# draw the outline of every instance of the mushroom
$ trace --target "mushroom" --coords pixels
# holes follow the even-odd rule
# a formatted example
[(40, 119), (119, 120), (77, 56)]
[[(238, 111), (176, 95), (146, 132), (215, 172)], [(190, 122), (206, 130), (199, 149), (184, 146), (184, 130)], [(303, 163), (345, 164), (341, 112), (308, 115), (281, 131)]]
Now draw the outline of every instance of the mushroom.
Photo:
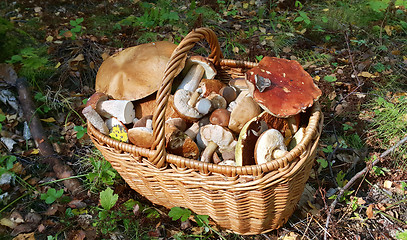
[(226, 129), (220, 126), (216, 125), (209, 124), (204, 126), (200, 128), (200, 134), (202, 141), (206, 147), (202, 153), (201, 157), (201, 161), (211, 163), (213, 154), (219, 146), (219, 152), (228, 150), (231, 148), (233, 148), (236, 143), (232, 133)]
[(132, 102), (127, 100), (107, 100), (105, 101), (99, 101), (96, 106), (96, 111), (102, 116), (106, 118), (116, 117), (120, 121), (126, 124), (131, 123), (135, 117), (135, 113), (134, 106)]
[(208, 97), (207, 95), (207, 99), (210, 100), (212, 107), (212, 109), (226, 108), (227, 106), (227, 101), (220, 95), (214, 92), (212, 92)]
[[(157, 105), (156, 102), (155, 95), (152, 95), (140, 100), (134, 101), (134, 105), (136, 114), (136, 117), (140, 119), (144, 116), (153, 114), (155, 109)], [(173, 102), (174, 96), (170, 95), (168, 99), (168, 102), (167, 107), (165, 113), (165, 119), (174, 118), (180, 118), (179, 114), (175, 111), (174, 106), (174, 100)]]
[(95, 128), (99, 130), (102, 134), (109, 135), (109, 130), (101, 116), (89, 105), (82, 110), (82, 112), (85, 117)]
[(187, 125), (185, 121), (181, 118), (170, 118), (166, 120), (165, 123), (168, 124), (175, 126), (176, 128), (182, 131), (185, 131), (187, 127)]
[(149, 128), (145, 127), (135, 127), (137, 128), (132, 128), (128, 130), (128, 137), (130, 142), (139, 147), (146, 148), (151, 148), (152, 145), (154, 140), (153, 135), (153, 130)]
[(268, 129), (276, 129), (283, 133), (285, 133), (288, 129), (287, 119), (279, 118), (275, 117), (268, 113), (264, 111), (258, 116), (252, 119), (245, 124), (240, 132), (235, 152), (236, 158), (236, 165), (239, 166), (251, 165), (255, 164), (254, 152), (255, 150), (255, 143), (263, 132), (264, 132)]
[(297, 132), (296, 132), (291, 140), (288, 145), (288, 150), (292, 150), (297, 144), (301, 142), (305, 135), (305, 129), (306, 128), (302, 127), (300, 128), (299, 128)]
[(167, 152), (173, 154), (187, 158), (198, 159), (199, 155), (199, 149), (195, 142), (186, 134), (173, 125), (166, 123), (165, 126), (166, 146)]
[(202, 79), (200, 83), (199, 82), (199, 86), (202, 90), (202, 96), (205, 97), (209, 96), (212, 93), (219, 93), (222, 88), (226, 85), (222, 82), (218, 80), (214, 79)]
[(216, 125), (222, 126), (223, 127), (227, 127), (229, 123), (231, 113), (227, 110), (223, 108), (220, 108), (213, 111), (210, 117), (210, 123)]
[(190, 121), (195, 121), (199, 119), (204, 115), (197, 111), (199, 110), (193, 108), (195, 107), (188, 104), (188, 103), (191, 98), (192, 94), (192, 92), (182, 89), (180, 89), (175, 92), (174, 96), (174, 100), (173, 102), (174, 108), (180, 116), (180, 117)]
[(130, 142), (139, 147), (145, 148), (149, 148), (151, 147), (153, 142), (154, 142), (152, 125), (152, 115), (147, 115), (142, 118), (134, 124), (133, 128), (129, 129), (128, 132), (128, 137)]
[(197, 102), (195, 107), (198, 111), (200, 114), (205, 115), (209, 113), (212, 108), (212, 104), (211, 100), (210, 100), (206, 98), (202, 98)]
[(259, 165), (281, 157), (288, 153), (287, 149), (284, 143), (284, 138), (282, 134), (278, 130), (274, 129), (269, 129), (261, 134), (259, 138), (256, 143), (255, 148), (254, 154), (255, 162)]
[(239, 133), (243, 126), (251, 119), (255, 117), (261, 113), (261, 109), (257, 103), (249, 96), (247, 91), (242, 91), (239, 95), (235, 102), (236, 102), (236, 105), (231, 112), (230, 120), (229, 123), (228, 128), (234, 132)]
[(108, 127), (110, 134), (109, 132), (109, 136), (113, 139), (124, 142), (128, 142), (128, 130), (126, 126), (117, 118), (115, 117), (111, 117), (105, 121), (107, 127)]
[(236, 99), (237, 95), (237, 92), (233, 87), (229, 86), (224, 86), (219, 92), (220, 95), (226, 100), (227, 104), (228, 104)]
[(197, 89), (202, 78), (209, 79), (210, 79), (214, 78), (217, 72), (213, 65), (210, 61), (205, 58), (201, 56), (191, 56), (187, 61), (187, 66), (191, 65), (191, 66), (188, 71), (188, 72), (180, 84), (178, 88), (178, 89), (182, 89), (187, 90), (191, 92), (193, 92)]
[[(100, 67), (97, 73), (95, 87), (96, 91), (105, 93), (115, 99), (120, 100), (136, 100), (144, 98), (157, 91), (161, 83), (167, 63), (171, 55), (178, 45), (164, 41), (156, 42), (144, 44), (128, 48), (107, 58)], [(175, 73), (175, 77), (182, 69), (183, 65), (179, 71)]]
[(236, 90), (240, 92), (243, 91), (247, 91), (249, 89), (248, 86), (247, 82), (245, 78), (236, 78), (229, 81), (229, 86), (233, 87)]
[(297, 114), (303, 111), (307, 108), (313, 105), (314, 101), (318, 100), (322, 93), (320, 89), (315, 84), (312, 77), (305, 71), (297, 61), (293, 60), (289, 60), (266, 56), (259, 62), (258, 66), (255, 67), (246, 72), (246, 77), (250, 92), (253, 98), (264, 110), (277, 117), (281, 117), (286, 118)]

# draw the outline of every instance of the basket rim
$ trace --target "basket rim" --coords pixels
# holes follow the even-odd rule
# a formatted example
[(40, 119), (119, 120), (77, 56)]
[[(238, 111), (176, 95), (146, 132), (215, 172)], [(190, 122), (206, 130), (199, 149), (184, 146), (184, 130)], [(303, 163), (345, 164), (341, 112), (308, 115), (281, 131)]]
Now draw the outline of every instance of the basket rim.
[[(182, 157), (177, 155), (165, 153), (164, 157), (166, 164), (161, 168), (166, 168), (168, 163), (173, 164), (180, 168), (187, 168), (197, 170), (205, 174), (209, 174), (210, 172), (224, 174), (228, 176), (241, 175), (254, 175), (256, 176), (286, 167), (291, 162), (298, 157), (305, 151), (308, 144), (315, 139), (315, 137), (322, 123), (322, 113), (318, 101), (316, 101), (310, 109), (311, 113), (308, 124), (306, 128), (305, 135), (301, 142), (296, 145), (288, 154), (278, 159), (259, 165), (235, 166), (228, 166), (202, 162), (201, 161)], [(127, 152), (139, 156), (149, 158), (155, 155), (157, 150), (138, 147), (130, 143), (126, 143), (115, 140), (101, 133), (88, 121), (87, 123), (89, 132), (100, 142), (116, 149), (117, 150)], [(233, 67), (254, 66), (256, 63), (226, 59), (221, 59), (221, 66)]]

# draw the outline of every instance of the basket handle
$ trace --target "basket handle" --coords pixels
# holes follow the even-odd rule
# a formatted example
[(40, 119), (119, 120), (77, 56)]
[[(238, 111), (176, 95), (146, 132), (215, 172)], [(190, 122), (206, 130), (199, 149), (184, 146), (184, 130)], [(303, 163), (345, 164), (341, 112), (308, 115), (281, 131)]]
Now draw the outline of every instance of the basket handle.
[(171, 91), (173, 80), (179, 68), (183, 67), (183, 62), (189, 50), (192, 49), (197, 42), (205, 38), (211, 49), (211, 53), (208, 58), (212, 58), (215, 66), (219, 66), (222, 57), (220, 46), (216, 35), (210, 28), (197, 28), (188, 34), (179, 44), (172, 54), (164, 72), (164, 76), (156, 97), (156, 108), (153, 115), (153, 136), (154, 142), (151, 149), (156, 149), (152, 157), (148, 158), (150, 162), (159, 168), (165, 165), (166, 161), (165, 138), (165, 111), (168, 103), (168, 99)]

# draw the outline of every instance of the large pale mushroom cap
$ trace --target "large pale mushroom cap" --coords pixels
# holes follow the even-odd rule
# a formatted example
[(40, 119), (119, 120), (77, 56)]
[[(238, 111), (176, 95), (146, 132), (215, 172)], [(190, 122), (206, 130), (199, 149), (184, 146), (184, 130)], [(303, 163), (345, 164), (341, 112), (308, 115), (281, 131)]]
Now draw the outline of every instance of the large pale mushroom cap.
[[(172, 53), (178, 45), (164, 41), (160, 42), (156, 42), (144, 44), (128, 48), (107, 58), (102, 64), (97, 73), (95, 87), (96, 91), (105, 93), (115, 99), (128, 100), (135, 100), (143, 98), (157, 91), (161, 83), (167, 63)], [(179, 71), (184, 67), (182, 66)]]
[(246, 73), (247, 81), (253, 98), (264, 110), (277, 117), (281, 117), (285, 118), (299, 113), (312, 106), (314, 102), (321, 96), (322, 92), (315, 84), (312, 78), (302, 67), (296, 60), (289, 60), (272, 57), (265, 57), (260, 61), (258, 66), (253, 68)]

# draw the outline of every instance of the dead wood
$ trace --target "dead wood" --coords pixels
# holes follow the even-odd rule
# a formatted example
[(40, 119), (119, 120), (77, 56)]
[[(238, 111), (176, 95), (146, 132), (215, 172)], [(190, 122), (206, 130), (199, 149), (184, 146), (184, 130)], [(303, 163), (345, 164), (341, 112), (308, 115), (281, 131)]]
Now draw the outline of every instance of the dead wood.
[[(63, 179), (74, 176), (74, 173), (72, 169), (61, 161), (61, 159), (56, 156), (54, 151), (51, 145), (48, 141), (41, 123), (36, 113), (35, 109), (29, 89), (26, 80), (23, 78), (18, 78), (15, 85), (18, 91), (20, 104), (21, 104), (24, 116), (29, 126), (31, 134), (40, 153), (44, 157), (43, 159), (44, 163), (50, 165), (55, 173), (58, 179)], [(85, 193), (80, 183), (77, 179), (68, 179), (63, 181), (63, 183), (68, 190), (75, 196), (78, 196)]]

